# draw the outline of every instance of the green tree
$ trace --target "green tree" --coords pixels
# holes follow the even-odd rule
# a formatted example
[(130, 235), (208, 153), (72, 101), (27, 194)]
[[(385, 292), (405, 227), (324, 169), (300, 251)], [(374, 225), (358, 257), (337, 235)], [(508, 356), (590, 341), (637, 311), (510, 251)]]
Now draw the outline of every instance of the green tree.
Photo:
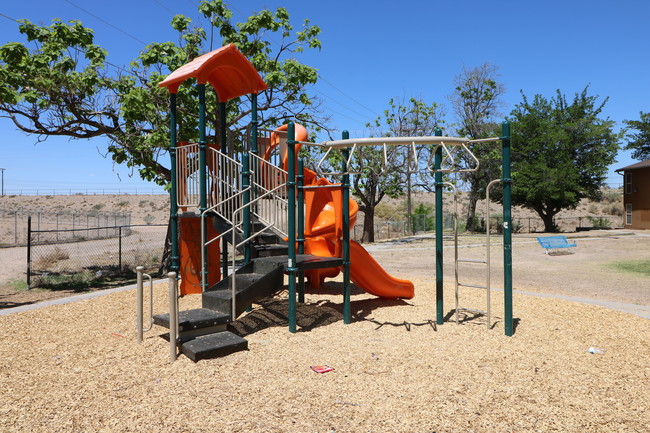
[[(465, 136), (471, 139), (485, 138), (498, 136), (497, 127), (495, 120), (500, 114), (500, 109), (503, 104), (501, 98), (505, 91), (504, 85), (498, 82), (498, 67), (489, 63), (485, 63), (477, 67), (470, 69), (464, 68), (460, 75), (456, 76), (454, 81), (455, 87), (454, 92), (450, 98), (455, 115), (459, 124), (458, 135)], [(485, 189), (490, 181), (498, 177), (500, 156), (498, 150), (493, 143), (486, 143), (472, 145), (472, 152), (480, 160), (479, 170), (462, 172), (459, 178), (469, 186), (468, 203), (466, 219), (466, 226), (468, 231), (475, 231), (475, 217), (477, 203), (479, 199), (485, 198)], [(467, 159), (464, 163), (471, 163)]]
[(650, 159), (650, 112), (646, 113), (640, 112), (640, 120), (625, 120), (624, 123), (629, 129), (637, 131), (626, 135), (628, 141), (625, 147), (626, 150), (633, 150), (632, 157), (639, 160), (643, 160)]
[(598, 96), (588, 95), (588, 86), (581, 92), (576, 94), (572, 102), (568, 103), (566, 97), (558, 90), (556, 96), (550, 100), (537, 93), (531, 102), (523, 93), (523, 99), (512, 112), (512, 166), (513, 188), (512, 202), (535, 211), (543, 220), (546, 232), (556, 231), (554, 216), (563, 209), (575, 209), (582, 198), (599, 199), (607, 173), (607, 167), (614, 162), (621, 135), (613, 132), (614, 121), (599, 117), (608, 98), (598, 104)]
[[(352, 187), (354, 195), (360, 199), (360, 210), (364, 213), (363, 234), (363, 242), (374, 242), (374, 222), (375, 208), (385, 196), (395, 198), (403, 195), (405, 190), (410, 191), (411, 187), (412, 173), (408, 169), (411, 157), (410, 148), (404, 146), (396, 147), (386, 147), (387, 155), (384, 159), (383, 149), (368, 146), (359, 148), (360, 165), (353, 166), (353, 170), (362, 173), (353, 177)], [(424, 136), (433, 135), (435, 129), (441, 126), (443, 113), (439, 105), (435, 103), (429, 104), (418, 98), (411, 98), (407, 101), (391, 99), (388, 104), (389, 108), (371, 124), (366, 125), (373, 131), (371, 135), (379, 137)], [(418, 159), (422, 161), (428, 161), (428, 155), (419, 155)], [(431, 152), (430, 148), (419, 149), (419, 152)], [(406, 205), (410, 214), (410, 204)]]
[[(13, 41), (0, 48), (0, 116), (8, 118), (22, 131), (33, 134), (41, 140), (54, 135), (85, 139), (103, 136), (109, 140), (108, 151), (114, 161), (138, 170), (141, 177), (163, 185), (171, 180), (166, 158), (159, 159), (168, 148), (168, 95), (157, 85), (167, 74), (206, 51), (209, 41), (204, 28), (192, 27), (190, 18), (177, 14), (170, 23), (178, 34), (178, 42), (158, 42), (147, 45), (127, 69), (115, 67), (107, 62), (107, 51), (93, 43), (93, 32), (78, 21), (63, 22), (55, 19), (50, 26), (40, 26), (21, 19), (19, 29), (30, 45)], [(258, 70), (269, 86), (258, 98), (261, 124), (277, 125), (290, 116), (315, 129), (324, 126), (325, 119), (317, 112), (318, 101), (308, 93), (308, 87), (318, 79), (316, 70), (299, 62), (295, 57), (306, 48), (320, 48), (319, 28), (305, 21), (301, 29), (295, 30), (285, 8), (279, 8), (275, 11), (263, 10), (240, 23), (233, 23), (231, 12), (221, 0), (200, 2), (199, 11), (213, 26), (220, 38), (219, 45), (234, 43)], [(197, 140), (197, 86), (182, 85), (178, 93), (180, 140)], [(227, 105), (226, 128), (231, 136), (246, 129), (249, 123), (250, 101), (243, 97), (231, 100)], [(207, 94), (208, 139), (220, 130), (217, 99), (213, 91)]]
[(420, 231), (431, 231), (435, 229), (435, 220), (433, 216), (431, 216), (433, 213), (433, 207), (420, 203), (413, 211), (412, 218), (412, 222), (413, 232)]

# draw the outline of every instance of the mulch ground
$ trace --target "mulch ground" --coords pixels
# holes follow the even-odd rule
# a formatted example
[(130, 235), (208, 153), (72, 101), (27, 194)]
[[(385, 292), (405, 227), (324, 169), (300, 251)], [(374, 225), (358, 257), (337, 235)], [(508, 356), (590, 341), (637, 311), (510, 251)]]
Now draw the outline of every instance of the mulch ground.
[[(288, 333), (286, 293), (263, 302), (236, 323), (236, 329), (250, 341), (249, 350), (218, 359), (193, 362), (183, 356), (170, 364), (164, 329), (154, 326), (141, 345), (136, 342), (134, 289), (79, 302), (0, 317), (0, 394), (0, 432), (415, 432), (643, 432), (650, 423), (650, 320), (593, 306), (515, 294), (516, 335), (504, 337), (500, 293), (495, 294), (492, 329), (488, 331), (483, 317), (467, 317), (457, 326), (452, 315), (444, 325), (435, 326), (434, 281), (415, 278), (416, 298), (406, 301), (383, 301), (361, 292), (353, 293), (353, 324), (342, 323), (340, 282), (327, 283), (323, 294), (310, 294), (298, 312), (299, 333)], [(462, 298), (462, 306), (483, 308), (485, 294), (466, 288)], [(154, 312), (168, 312), (165, 283), (155, 286)], [(450, 314), (454, 306), (452, 286), (446, 286), (445, 312)], [(181, 299), (182, 309), (199, 305), (197, 295)], [(335, 369), (323, 374), (314, 373), (309, 366), (326, 364)], [(604, 355), (588, 353), (589, 347), (605, 349)]]

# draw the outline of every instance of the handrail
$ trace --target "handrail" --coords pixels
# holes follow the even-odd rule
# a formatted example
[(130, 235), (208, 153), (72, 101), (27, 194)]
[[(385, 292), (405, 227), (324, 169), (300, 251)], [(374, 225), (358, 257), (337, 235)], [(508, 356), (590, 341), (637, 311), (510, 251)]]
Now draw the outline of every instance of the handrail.
[[(137, 301), (137, 333), (138, 343), (142, 343), (143, 339), (143, 333), (151, 330), (153, 325), (153, 281), (151, 276), (143, 272), (144, 268), (143, 266), (136, 267), (137, 277), (136, 293)], [(147, 328), (144, 328), (143, 321), (144, 300), (143, 291), (143, 277), (148, 277), (150, 285), (149, 294), (149, 323)]]
[(495, 179), (488, 184), (486, 188), (486, 236), (487, 250), (486, 257), (487, 267), (486, 276), (487, 298), (487, 325), (489, 331), (491, 324), (491, 303), (490, 299), (491, 291), (490, 287), (491, 283), (491, 265), (490, 250), (491, 246), (490, 229), (490, 190), (493, 185), (502, 181), (501, 179)]

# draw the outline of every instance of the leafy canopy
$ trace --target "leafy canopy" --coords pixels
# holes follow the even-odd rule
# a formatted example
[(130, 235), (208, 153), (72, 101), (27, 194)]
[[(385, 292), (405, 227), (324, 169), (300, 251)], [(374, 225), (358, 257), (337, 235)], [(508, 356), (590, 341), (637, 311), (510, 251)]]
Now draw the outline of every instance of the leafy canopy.
[[(27, 43), (14, 42), (0, 46), (0, 116), (8, 118), (22, 131), (36, 135), (40, 142), (53, 135), (84, 139), (102, 137), (109, 139), (108, 152), (116, 163), (123, 163), (140, 173), (142, 178), (164, 184), (169, 181), (170, 171), (166, 166), (167, 158), (162, 158), (169, 146), (169, 105), (167, 91), (158, 87), (158, 83), (172, 71), (212, 48), (213, 41), (203, 27), (193, 26), (189, 17), (177, 15), (170, 22), (178, 37), (177, 41), (155, 42), (146, 46), (127, 68), (116, 67), (107, 62), (108, 53), (93, 42), (93, 32), (78, 21), (63, 22), (55, 19), (50, 26), (40, 26), (25, 20), (20, 21), (19, 32), (25, 36)], [(300, 29), (295, 29), (285, 8), (279, 8), (275, 11), (263, 10), (242, 22), (233, 22), (232, 13), (221, 0), (200, 2), (199, 11), (211, 24), (218, 35), (217, 45), (234, 43), (258, 70), (269, 86), (259, 97), (259, 117), (262, 125), (275, 126), (288, 118), (295, 118), (314, 129), (324, 128), (326, 119), (318, 113), (319, 100), (310, 95), (308, 89), (318, 78), (316, 69), (302, 64), (296, 57), (304, 49), (320, 49), (319, 28), (305, 21)], [(196, 87), (188, 82), (180, 87), (178, 94), (180, 140), (197, 140), (198, 97)], [(227, 103), (226, 128), (231, 138), (248, 127), (250, 120), (250, 101), (244, 96)], [(213, 139), (220, 128), (217, 99), (213, 92), (207, 92), (207, 112), (208, 138)]]
[[(454, 80), (455, 87), (450, 99), (458, 124), (458, 135), (474, 139), (494, 137), (499, 135), (496, 119), (501, 116), (500, 109), (503, 105), (502, 96), (505, 92), (505, 86), (498, 81), (498, 67), (489, 63), (485, 63), (471, 69), (465, 68)], [(487, 185), (492, 180), (498, 177), (501, 159), (498, 147), (492, 143), (472, 145), (472, 152), (480, 161), (479, 169), (475, 171), (467, 171), (460, 173), (459, 177), (469, 188), (469, 202), (467, 207), (466, 224), (467, 230), (474, 231), (476, 227), (475, 213), (478, 200), (485, 197)], [(473, 161), (466, 154), (462, 161), (467, 165), (473, 165)]]
[(598, 104), (598, 96), (588, 95), (588, 86), (581, 92), (576, 94), (570, 104), (558, 89), (555, 97), (548, 99), (538, 93), (531, 101), (523, 94), (523, 102), (519, 103), (511, 113), (512, 127), (512, 149), (513, 203), (536, 211), (544, 221), (546, 231), (555, 231), (553, 218), (561, 209), (575, 209), (582, 198), (598, 199), (607, 174), (607, 167), (614, 162), (620, 139), (620, 135), (613, 132), (614, 121), (599, 117), (608, 98)]
[(650, 112), (646, 113), (640, 112), (640, 120), (625, 120), (624, 123), (628, 128), (628, 129), (637, 132), (629, 132), (626, 136), (628, 142), (624, 149), (629, 150), (633, 150), (632, 157), (639, 160), (643, 160), (650, 159)]

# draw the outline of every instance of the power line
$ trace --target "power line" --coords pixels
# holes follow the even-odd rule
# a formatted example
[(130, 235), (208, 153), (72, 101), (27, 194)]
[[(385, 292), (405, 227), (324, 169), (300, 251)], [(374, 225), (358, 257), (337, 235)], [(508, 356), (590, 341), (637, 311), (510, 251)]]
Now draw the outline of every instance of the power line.
[(124, 34), (140, 43), (146, 47), (147, 43), (127, 32), (114, 25), (98, 16), (87, 10), (77, 5), (69, 0), (63, 0), (67, 3), (75, 7), (92, 16), (107, 25)]
[[(131, 72), (123, 68), (105, 60), (104, 61), (105, 64), (113, 67), (119, 71), (126, 72), (124, 73), (129, 73)], [(0, 13), (0, 17), (1, 16), (9, 20), (19, 24), (23, 24), (21, 22), (6, 15), (2, 13)], [(80, 54), (83, 54), (82, 50), (75, 46), (70, 47), (70, 48), (76, 51)]]
[[(353, 102), (370, 112), (374, 116), (381, 116), (375, 111), (358, 101), (341, 90), (333, 84), (324, 78), (322, 75), (318, 74), (319, 79), (323, 80), (327, 84), (336, 90), (344, 96)], [(338, 101), (332, 97), (320, 91), (313, 89), (316, 93), (318, 93), (350, 111), (362, 117), (366, 117), (366, 116), (356, 111), (351, 109), (344, 104)], [(226, 5), (242, 16), (243, 18), (247, 18), (245, 14), (230, 2)], [(330, 108), (331, 111), (338, 114), (360, 123), (365, 123), (345, 115)], [(267, 35), (268, 39), (273, 42), (277, 45), (281, 45), (276, 41)]]
[(357, 111), (350, 108), (346, 105), (336, 100), (324, 93), (318, 90), (314, 89), (313, 88), (314, 92), (315, 92), (319, 94), (337, 104), (343, 107), (351, 112), (360, 116), (363, 118), (367, 116)]
[(370, 108), (348, 95), (337, 87), (322, 76), (322, 75), (318, 74), (319, 78), (323, 80), (324, 82), (332, 87), (344, 96), (357, 104), (376, 116), (380, 115)]
[(166, 10), (173, 15), (175, 15), (175, 12), (166, 6), (158, 0), (152, 0), (162, 8)]

